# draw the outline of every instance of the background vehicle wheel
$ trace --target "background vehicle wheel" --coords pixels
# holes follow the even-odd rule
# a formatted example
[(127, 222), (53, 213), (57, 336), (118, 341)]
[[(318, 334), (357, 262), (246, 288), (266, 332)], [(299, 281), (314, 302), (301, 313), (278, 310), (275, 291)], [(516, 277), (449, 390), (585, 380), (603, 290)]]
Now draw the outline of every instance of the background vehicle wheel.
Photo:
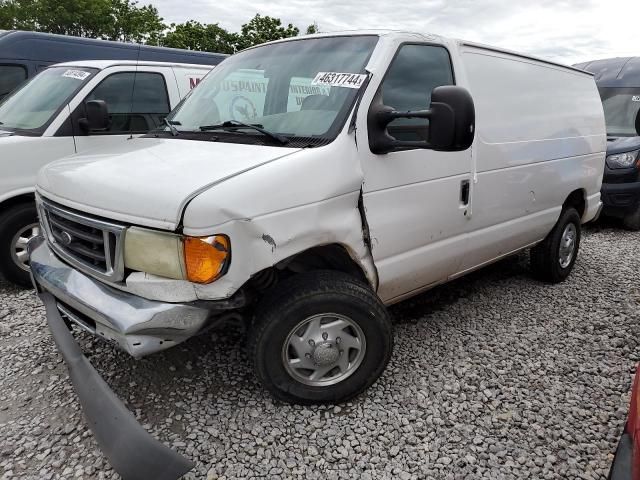
[(20, 204), (9, 209), (0, 216), (0, 274), (9, 281), (25, 287), (31, 287), (29, 272), (29, 260), (26, 245), (31, 238), (39, 234), (39, 227), (35, 205), (31, 204)]
[(640, 231), (640, 206), (632, 213), (627, 215), (623, 219), (623, 224), (628, 230), (635, 231)]
[(553, 229), (542, 242), (531, 249), (530, 254), (531, 269), (536, 278), (552, 283), (558, 283), (566, 279), (570, 273), (575, 263), (578, 254), (581, 236), (581, 220), (577, 211), (573, 208), (568, 208), (562, 212), (559, 219)]
[(306, 404), (343, 402), (357, 395), (373, 384), (385, 368), (391, 356), (393, 343), (392, 324), (386, 308), (368, 286), (354, 278), (339, 272), (324, 271), (298, 274), (280, 283), (267, 294), (257, 307), (255, 321), (249, 333), (249, 353), (260, 381), (275, 397), (286, 402)]

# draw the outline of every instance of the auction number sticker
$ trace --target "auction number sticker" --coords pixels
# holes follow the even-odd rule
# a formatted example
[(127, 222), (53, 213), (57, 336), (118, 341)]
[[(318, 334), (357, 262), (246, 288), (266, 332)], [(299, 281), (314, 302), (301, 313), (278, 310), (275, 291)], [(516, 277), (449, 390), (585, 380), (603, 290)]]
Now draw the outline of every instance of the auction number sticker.
[(79, 80), (83, 80), (90, 76), (90, 73), (85, 71), (79, 70), (71, 70), (71, 69), (65, 71), (62, 76), (67, 78), (71, 78)]
[(313, 80), (311, 84), (314, 85), (320, 85), (340, 87), (351, 88), (357, 89), (361, 87), (367, 77), (368, 76), (365, 74), (343, 73), (331, 72), (319, 72)]
[(640, 102), (640, 95), (636, 95), (638, 96), (633, 96), (632, 99), (633, 102)]

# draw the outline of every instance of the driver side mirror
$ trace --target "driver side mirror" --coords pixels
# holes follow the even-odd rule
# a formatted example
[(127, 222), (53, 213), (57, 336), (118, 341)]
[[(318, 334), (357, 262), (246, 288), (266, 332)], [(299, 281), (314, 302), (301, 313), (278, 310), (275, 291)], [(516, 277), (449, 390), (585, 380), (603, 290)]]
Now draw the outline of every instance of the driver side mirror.
[[(475, 110), (473, 100), (469, 92), (464, 88), (457, 86), (441, 86), (434, 89), (431, 96), (431, 104), (429, 110), (399, 112), (390, 107), (383, 104), (381, 92), (376, 95), (369, 112), (368, 121), (369, 144), (372, 152), (378, 154), (384, 154), (399, 149), (417, 148), (430, 149), (438, 151), (462, 151), (470, 147), (474, 139), (475, 127)], [(418, 118), (429, 119), (428, 141), (406, 141), (398, 140), (390, 135), (387, 128), (390, 123), (399, 118)]]
[(636, 115), (635, 123), (635, 127), (637, 135), (640, 136), (640, 109), (639, 109)]
[(108, 108), (106, 102), (102, 100), (92, 100), (85, 103), (86, 112), (86, 118), (81, 118), (78, 120), (78, 124), (85, 133), (106, 131), (110, 127), (110, 122)]

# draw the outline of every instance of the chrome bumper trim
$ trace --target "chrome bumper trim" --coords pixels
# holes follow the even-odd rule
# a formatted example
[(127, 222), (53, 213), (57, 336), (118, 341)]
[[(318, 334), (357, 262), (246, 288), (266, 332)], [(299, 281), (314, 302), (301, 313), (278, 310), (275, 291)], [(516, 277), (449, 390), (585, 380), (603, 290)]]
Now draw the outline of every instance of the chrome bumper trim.
[[(28, 245), (30, 256), (31, 274), (37, 290), (51, 293), (69, 320), (90, 331), (95, 321), (95, 327), (93, 333), (115, 343), (134, 357), (140, 357), (169, 348), (195, 335), (206, 323), (210, 315), (209, 309), (187, 304), (174, 304), (148, 300), (119, 290), (104, 284), (93, 278), (82, 273), (59, 260), (42, 237), (36, 237)], [(83, 315), (90, 321), (82, 320)]]

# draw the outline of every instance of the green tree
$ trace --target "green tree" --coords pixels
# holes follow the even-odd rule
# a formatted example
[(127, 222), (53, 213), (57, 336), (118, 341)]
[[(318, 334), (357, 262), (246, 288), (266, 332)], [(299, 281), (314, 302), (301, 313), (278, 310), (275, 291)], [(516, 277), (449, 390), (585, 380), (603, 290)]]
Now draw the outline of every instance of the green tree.
[(166, 27), (154, 6), (139, 6), (136, 1), (128, 0), (0, 0), (0, 29), (19, 29), (103, 39), (140, 42), (159, 35)]
[(268, 16), (257, 15), (246, 24), (242, 25), (241, 32), (238, 36), (236, 46), (238, 50), (246, 48), (266, 42), (286, 38), (297, 36), (299, 33), (299, 29), (291, 24), (284, 28), (280, 19)]
[(307, 35), (319, 33), (319, 27), (317, 23), (315, 21), (313, 24), (308, 26), (306, 30), (306, 33)]
[(167, 28), (160, 16), (157, 9), (151, 5), (138, 6), (138, 2), (129, 0), (111, 0), (113, 12), (112, 16), (115, 21), (110, 32), (108, 34), (107, 39), (141, 43), (157, 37)]
[(187, 49), (232, 54), (235, 50), (237, 36), (229, 32), (217, 24), (205, 24), (195, 21), (190, 21), (180, 24), (171, 24), (171, 30), (160, 39), (160, 43), (164, 46), (175, 48)]
[[(169, 47), (231, 54), (243, 49), (266, 42), (295, 36), (299, 35), (299, 29), (291, 24), (283, 27), (280, 19), (258, 14), (247, 23), (242, 25), (240, 33), (232, 33), (217, 24), (205, 24), (195, 21), (190, 21), (179, 24), (171, 24), (170, 29), (158, 38), (153, 38), (148, 42)], [(317, 33), (317, 25), (313, 24), (307, 28), (307, 33)]]

